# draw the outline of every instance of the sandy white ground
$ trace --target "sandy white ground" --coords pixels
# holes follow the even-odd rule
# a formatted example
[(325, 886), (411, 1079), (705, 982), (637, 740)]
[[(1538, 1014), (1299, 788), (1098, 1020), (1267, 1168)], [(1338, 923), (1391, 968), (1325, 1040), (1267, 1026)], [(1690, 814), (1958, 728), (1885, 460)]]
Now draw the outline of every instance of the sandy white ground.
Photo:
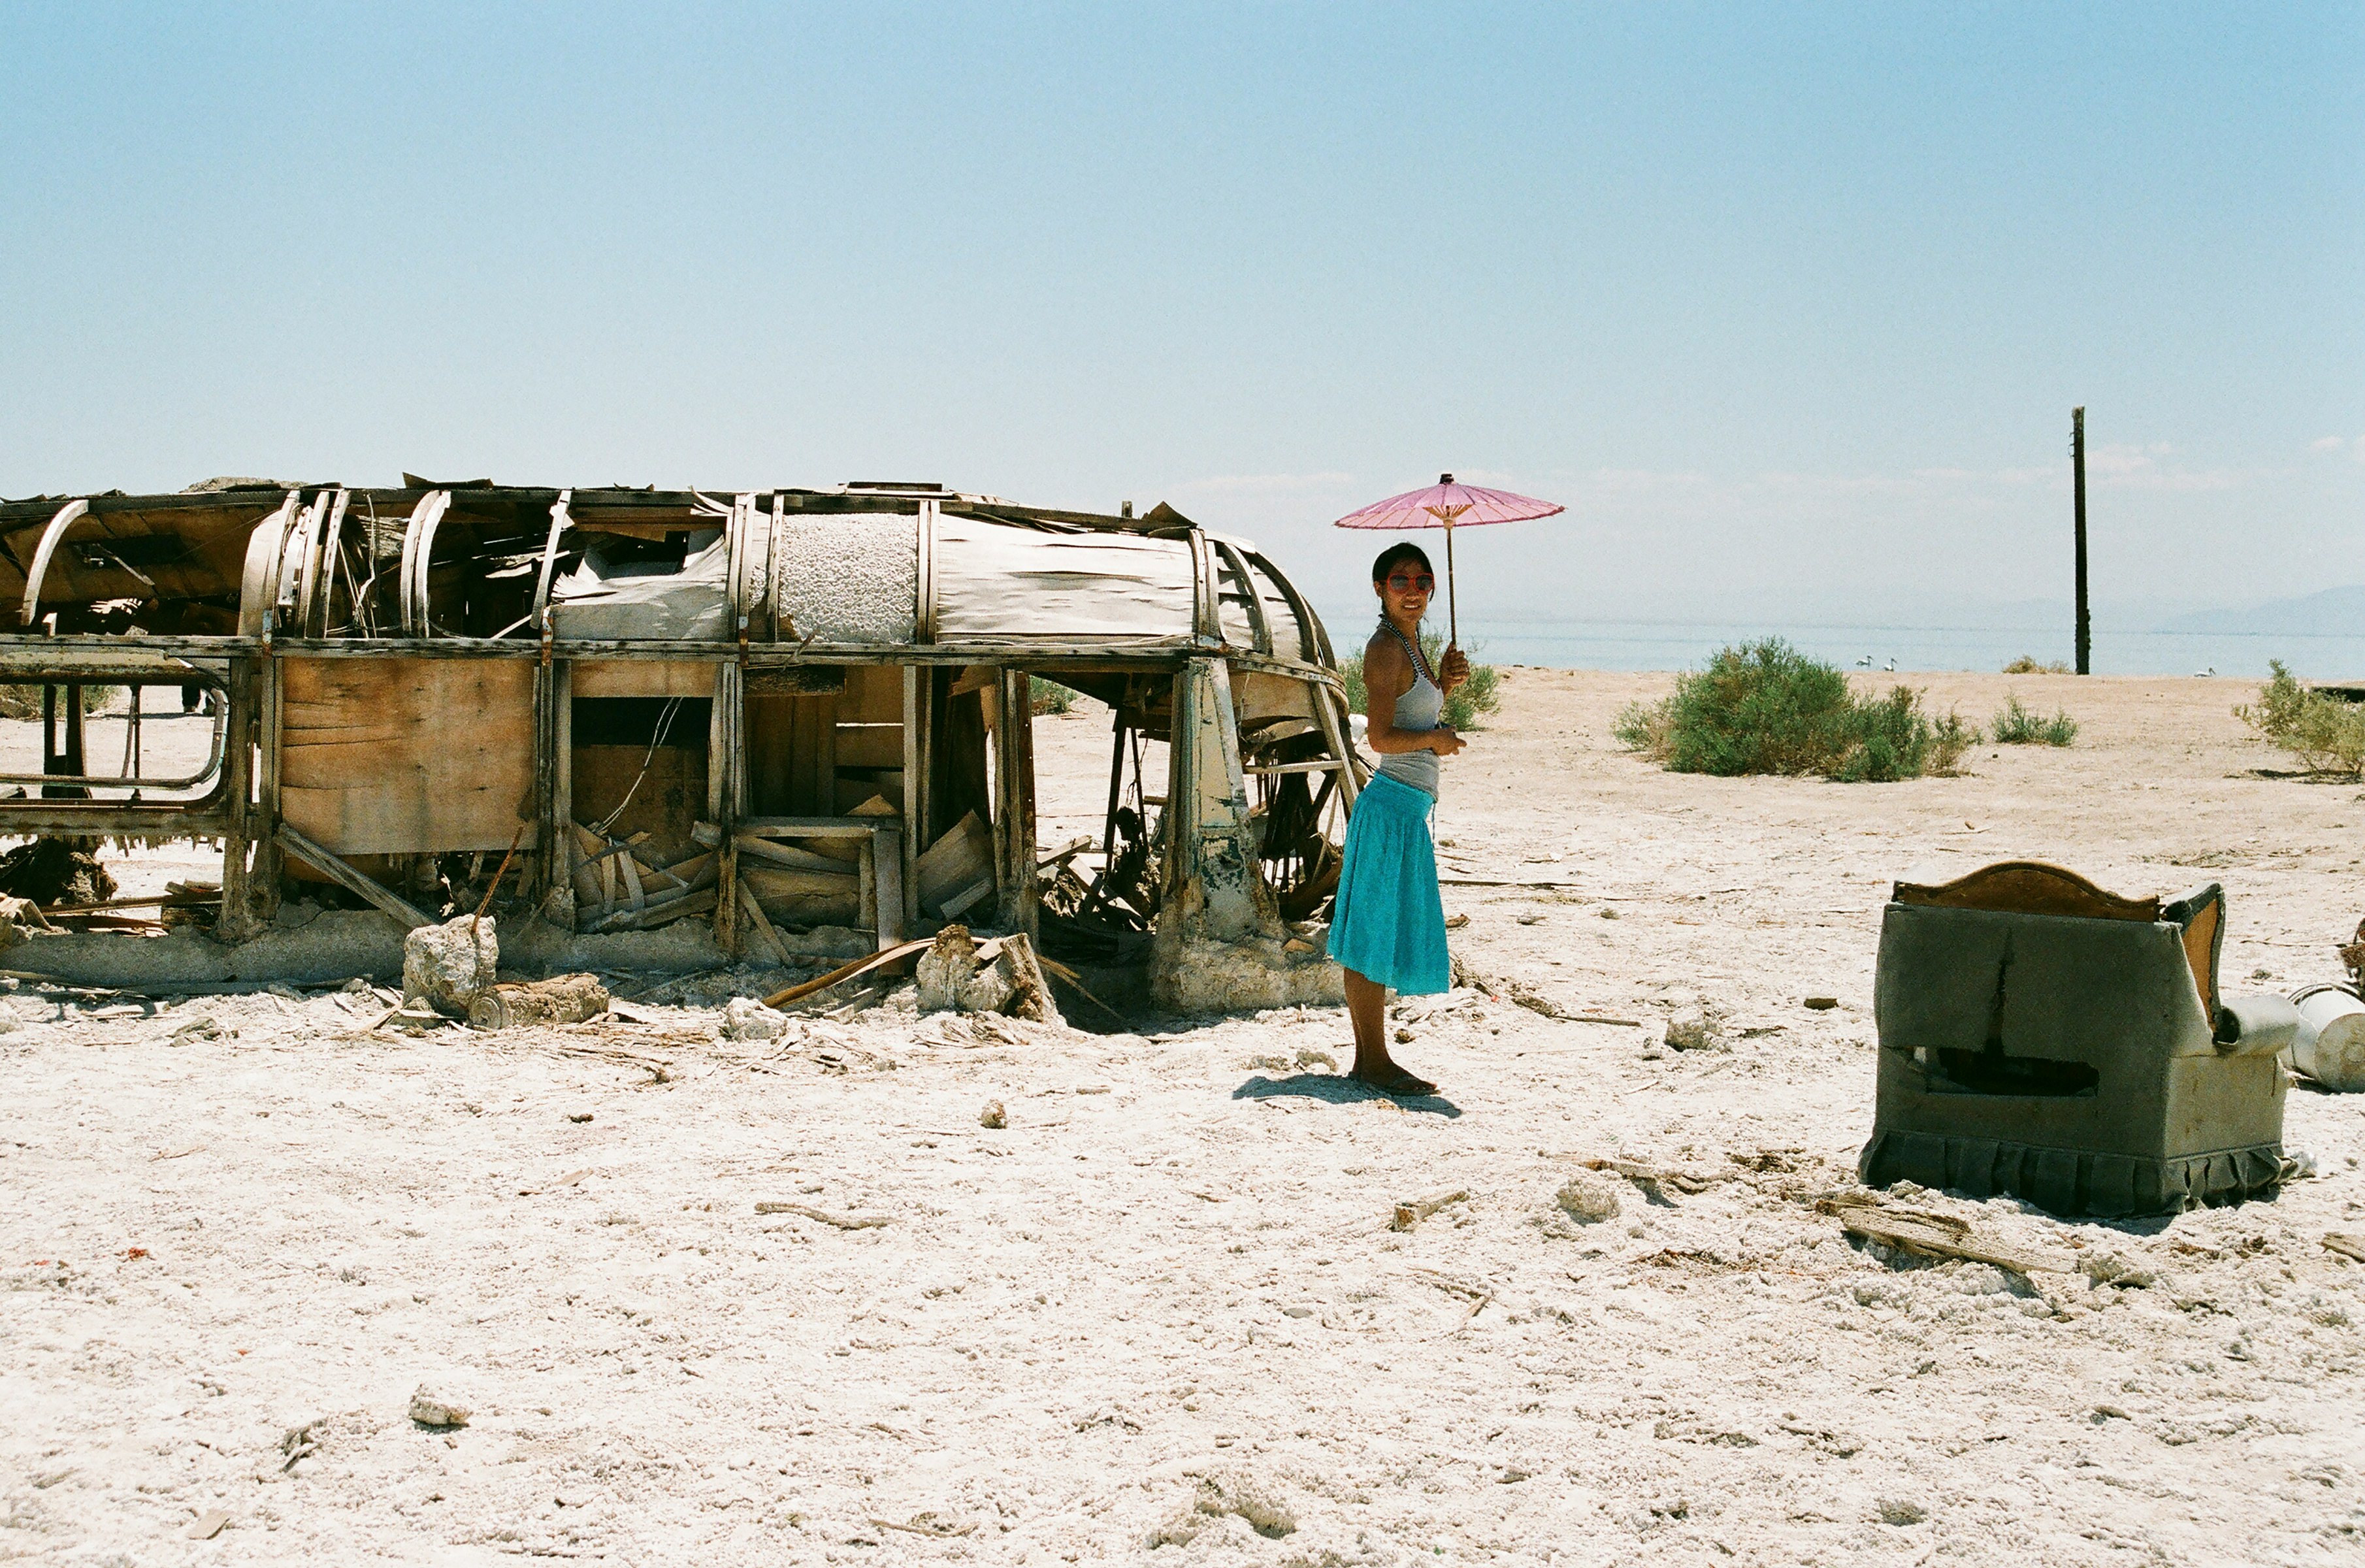
[[(1335, 1078), (1343, 1021), (1316, 1011), (1114, 1036), (878, 1011), (777, 1043), (717, 1042), (711, 1009), (658, 1009), (662, 1023), (488, 1036), (360, 1036), (365, 998), (191, 1000), (149, 1012), (9, 997), (0, 1116), (0, 1557), (43, 1562), (497, 1562), (518, 1556), (709, 1565), (790, 1562), (2353, 1562), (2365, 1556), (2365, 1271), (2320, 1248), (2326, 1230), (2365, 1231), (2365, 1101), (2294, 1092), (2286, 1135), (2319, 1169), (2273, 1202), (2119, 1228), (1929, 1196), (2009, 1239), (2113, 1251), (2158, 1273), (2148, 1288), (2029, 1287), (1985, 1265), (1895, 1266), (1849, 1246), (1804, 1197), (1846, 1181), (1870, 1114), (1872, 937), (1888, 879), (2033, 852), (2128, 890), (2228, 884), (2228, 980), (2275, 989), (2326, 977), (2360, 908), (2359, 789), (2250, 776), (2274, 759), (2239, 736), (2232, 682), (2017, 682), (2087, 722), (2077, 748), (1977, 754), (1974, 777), (1887, 787), (1669, 778), (1614, 754), (1608, 718), (1652, 678), (1519, 672), (1498, 725), (1450, 770), (1440, 833), (1470, 872), (1565, 880), (1565, 890), (1455, 890), (1466, 960), (1560, 1002), (1654, 1022), (1691, 992), (1729, 1011), (1730, 1053), (1646, 1053), (1653, 1031), (1564, 1023), (1466, 992), (1407, 1008), (1406, 1058), (1445, 1081), (1447, 1101), (1398, 1109)], [(1579, 1226), (1553, 1200), (1585, 1158), (1625, 1152), (1733, 1177), (1663, 1204), (1624, 1182), (1617, 1218)], [(1090, 714), (1046, 722), (1045, 757), (1088, 801), (1106, 732)], [(421, 1383), (477, 1413), (448, 1437), (406, 1417)], [(2007, 683), (1969, 678), (1929, 684), (1982, 718)], [(1393, 1204), (1467, 1191), (1407, 1233), (1388, 1227)], [(851, 1230), (759, 1202), (888, 1223)], [(203, 1543), (184, 1531), (214, 1509), (229, 1523)]]

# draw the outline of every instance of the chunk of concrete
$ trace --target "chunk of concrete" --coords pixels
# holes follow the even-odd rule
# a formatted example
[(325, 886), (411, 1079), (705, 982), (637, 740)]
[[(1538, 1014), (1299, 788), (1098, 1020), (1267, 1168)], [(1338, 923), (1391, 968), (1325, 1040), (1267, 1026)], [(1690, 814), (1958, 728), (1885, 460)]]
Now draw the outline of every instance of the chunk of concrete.
[(408, 933), (404, 944), (404, 991), (406, 1002), (422, 1002), (446, 1016), (465, 1018), (478, 995), (494, 988), (499, 958), (494, 919), (463, 915), (439, 925), (423, 926)]
[(588, 974), (571, 974), (532, 983), (504, 983), (476, 993), (468, 1009), (468, 1021), (472, 1027), (489, 1030), (525, 1025), (580, 1023), (598, 1018), (608, 1013), (612, 998), (597, 978)]

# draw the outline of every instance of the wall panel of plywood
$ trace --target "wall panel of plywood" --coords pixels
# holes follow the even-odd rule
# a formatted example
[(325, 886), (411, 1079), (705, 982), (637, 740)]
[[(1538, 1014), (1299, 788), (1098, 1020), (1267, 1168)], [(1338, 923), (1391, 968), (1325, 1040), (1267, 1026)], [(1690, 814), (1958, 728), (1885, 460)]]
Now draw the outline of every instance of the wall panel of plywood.
[[(287, 823), (337, 854), (353, 855), (507, 849), (515, 835), (534, 780), (533, 665), (524, 660), (302, 659), (283, 660), (282, 814)], [(532, 846), (535, 831), (529, 825), (521, 844)]]
[(711, 662), (633, 660), (575, 660), (571, 666), (572, 696), (578, 698), (647, 697), (709, 699), (714, 697), (716, 665)]

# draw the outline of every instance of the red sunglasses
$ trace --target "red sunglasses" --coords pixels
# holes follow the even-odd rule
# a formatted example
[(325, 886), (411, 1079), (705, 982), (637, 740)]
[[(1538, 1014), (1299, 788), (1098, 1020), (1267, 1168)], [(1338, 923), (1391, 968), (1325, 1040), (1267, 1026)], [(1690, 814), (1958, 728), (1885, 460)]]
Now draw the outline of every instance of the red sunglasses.
[(1386, 578), (1386, 585), (1391, 591), (1398, 593), (1412, 591), (1431, 592), (1435, 586), (1435, 577), (1429, 573), (1409, 574), (1397, 573)]

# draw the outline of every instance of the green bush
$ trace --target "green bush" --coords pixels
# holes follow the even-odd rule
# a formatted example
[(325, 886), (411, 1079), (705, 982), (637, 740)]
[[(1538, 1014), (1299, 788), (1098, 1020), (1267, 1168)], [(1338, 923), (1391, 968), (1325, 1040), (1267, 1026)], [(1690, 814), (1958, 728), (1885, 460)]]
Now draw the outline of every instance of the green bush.
[(2292, 754), (2312, 770), (2356, 776), (2365, 775), (2365, 710), (2302, 686), (2280, 660), (2270, 661), (2271, 678), (2261, 689), (2259, 704), (2236, 706), (2234, 713), (2270, 743)]
[(1930, 772), (1943, 776), (1956, 774), (1962, 756), (1981, 742), (1981, 734), (1978, 727), (1966, 724), (1957, 711), (1952, 710), (1933, 722), (1928, 764)]
[(1655, 705), (1631, 704), (1612, 725), (1619, 742), (1676, 771), (1727, 776), (1758, 774), (1821, 775), (1839, 781), (1892, 781), (1951, 767), (1976, 735), (1951, 712), (1935, 726), (1921, 708), (1921, 692), (1900, 685), (1881, 698), (1857, 696), (1838, 668), (1813, 659), (1777, 637), (1720, 651), (1703, 669), (1680, 675), (1673, 692)]
[(1036, 713), (1063, 714), (1071, 711), (1077, 693), (1070, 688), (1039, 676), (1031, 676), (1029, 688), (1032, 710)]
[[(43, 688), (39, 684), (0, 684), (0, 718), (40, 721), (43, 711)], [(87, 684), (83, 687), (84, 714), (96, 715), (128, 705), (128, 689), (118, 686)], [(62, 719), (64, 712), (64, 690), (60, 687), (57, 708)], [(177, 700), (171, 710), (177, 712)]]
[(2042, 744), (2063, 747), (2073, 744), (2080, 726), (2061, 710), (2049, 719), (2023, 706), (2014, 693), (2008, 693), (2006, 705), (1996, 714), (1991, 726), (1992, 740), (1997, 744)]
[[(1474, 653), (1465, 650), (1472, 658), (1470, 678), (1446, 698), (1440, 722), (1458, 732), (1481, 729), (1480, 719), (1498, 711), (1501, 677), (1496, 667), (1476, 662)], [(1350, 711), (1364, 711), (1369, 697), (1363, 679), (1361, 655), (1342, 662), (1339, 666)], [(1424, 631), (1419, 640), (1423, 654), (1433, 666), (1443, 658), (1445, 644), (1441, 635)]]

